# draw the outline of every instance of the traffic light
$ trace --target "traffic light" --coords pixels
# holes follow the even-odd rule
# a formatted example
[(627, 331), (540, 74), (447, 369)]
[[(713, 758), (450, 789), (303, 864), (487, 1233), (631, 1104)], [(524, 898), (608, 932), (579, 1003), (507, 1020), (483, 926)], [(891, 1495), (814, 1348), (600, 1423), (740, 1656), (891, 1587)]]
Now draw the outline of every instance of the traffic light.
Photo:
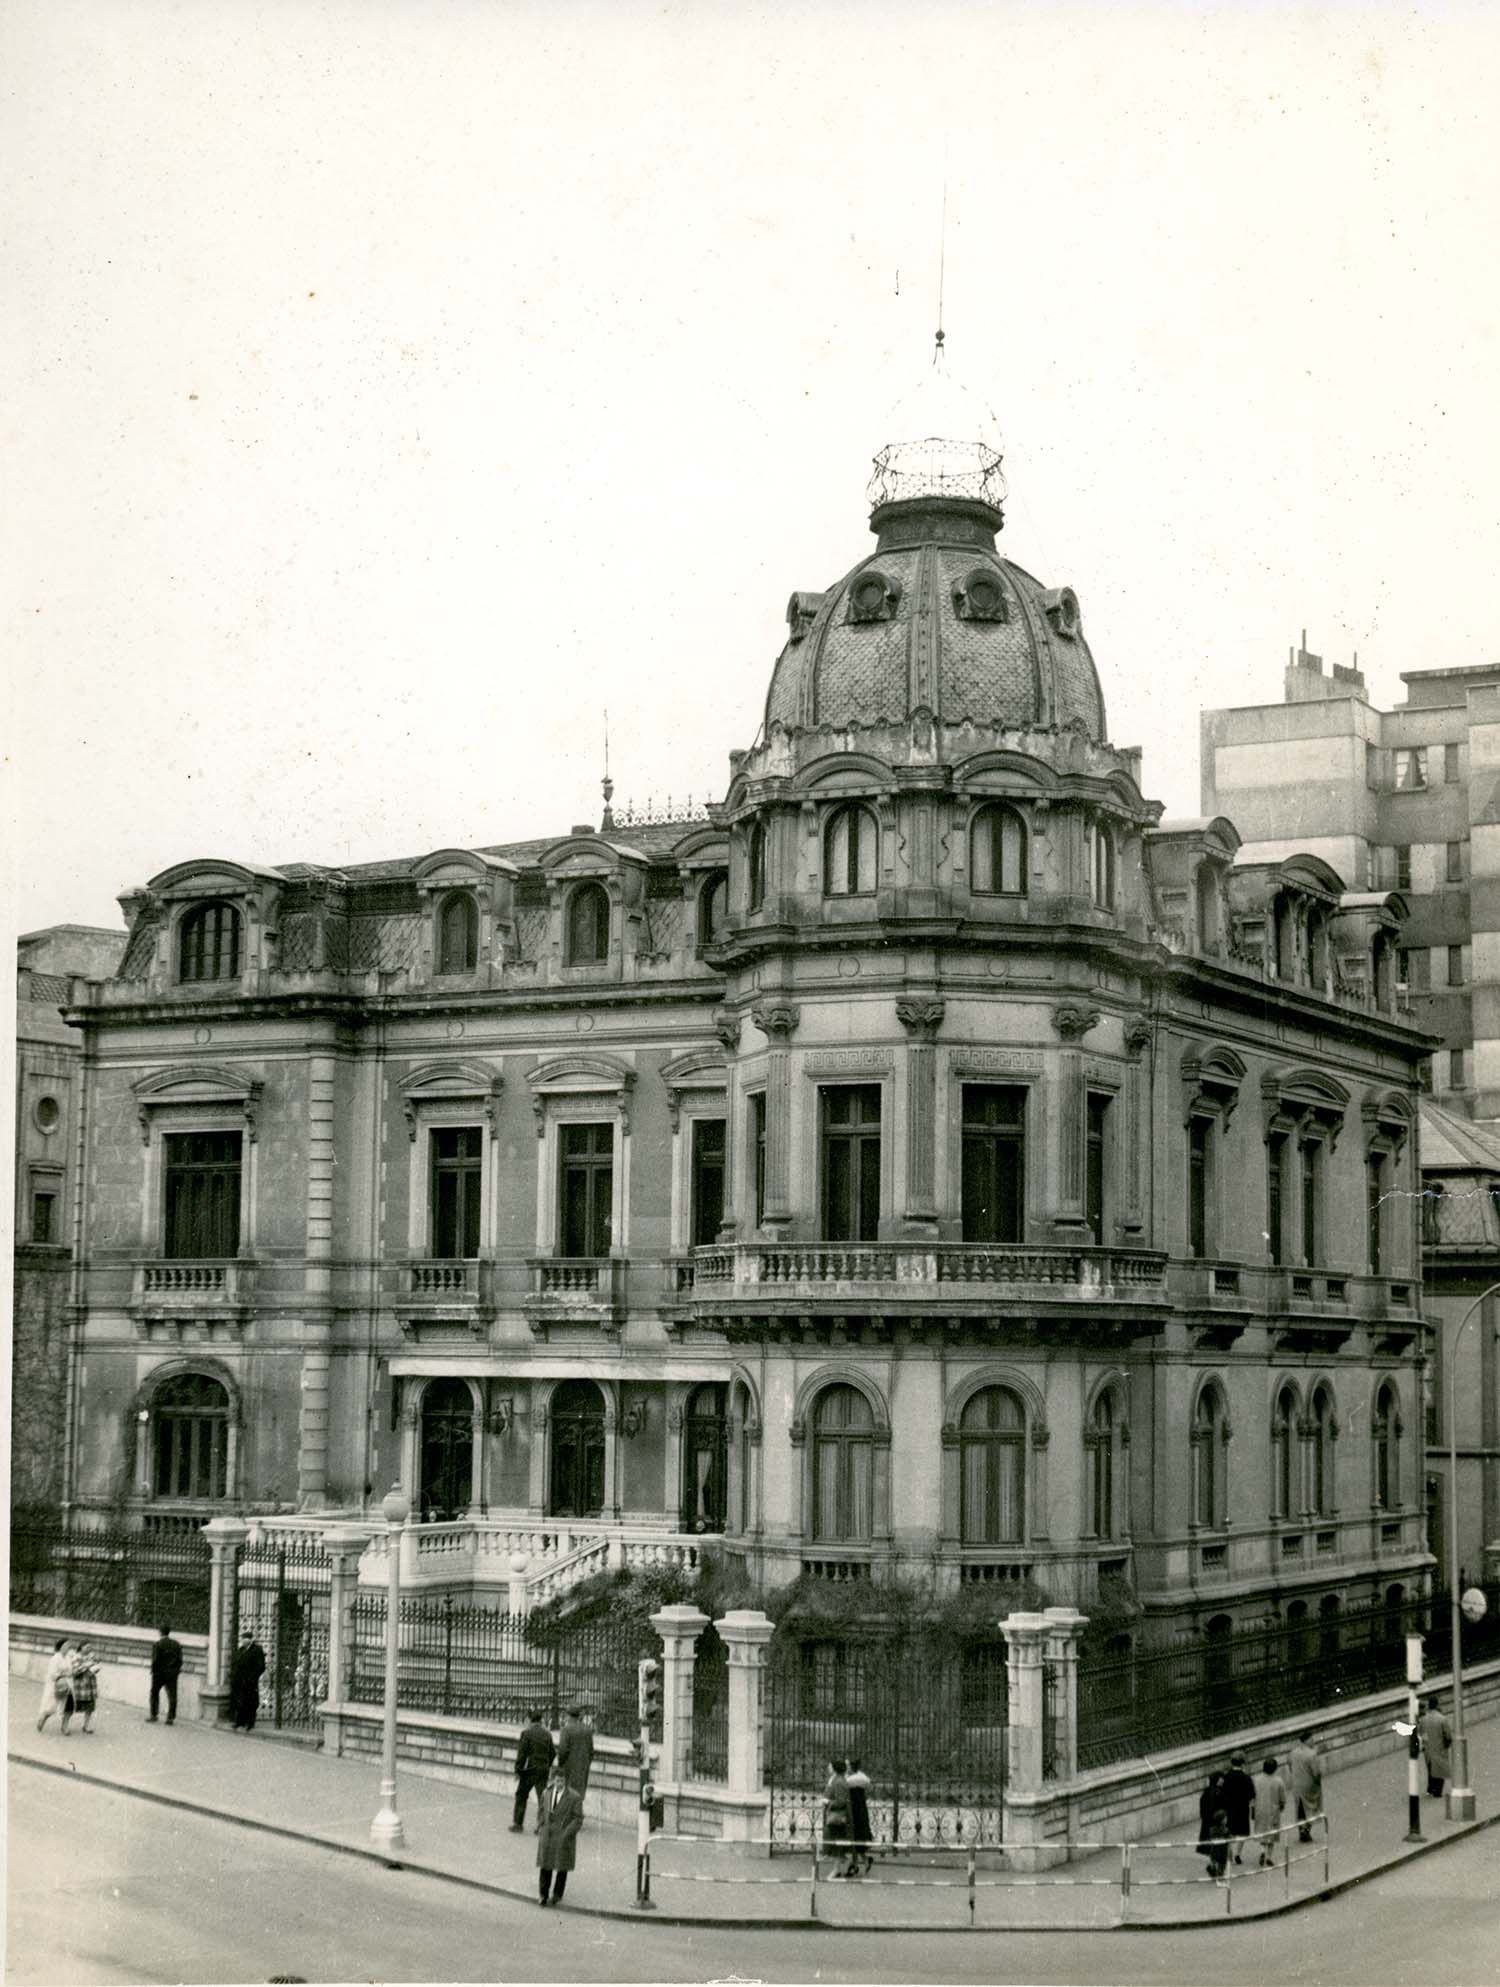
[(644, 1725), (651, 1723), (662, 1710), (662, 1694), (661, 1665), (657, 1660), (647, 1657), (638, 1662), (638, 1713), (640, 1723)]

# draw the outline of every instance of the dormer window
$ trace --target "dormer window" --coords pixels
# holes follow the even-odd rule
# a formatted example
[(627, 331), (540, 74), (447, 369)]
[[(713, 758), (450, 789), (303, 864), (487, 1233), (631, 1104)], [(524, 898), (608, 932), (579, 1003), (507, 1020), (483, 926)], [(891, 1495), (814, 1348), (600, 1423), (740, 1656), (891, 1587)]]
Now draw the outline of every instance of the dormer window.
[(973, 817), (970, 828), (970, 886), (975, 893), (1020, 896), (1026, 895), (1027, 835), (1025, 824), (1017, 810), (1007, 805), (992, 803), (980, 807)]
[(878, 828), (873, 815), (863, 806), (851, 805), (838, 808), (829, 819), (825, 832), (824, 891), (827, 896), (872, 895), (876, 889), (877, 843)]
[(955, 611), (960, 619), (979, 622), (1004, 623), (1008, 618), (1005, 593), (997, 572), (986, 566), (978, 566), (953, 590)]
[(237, 980), (241, 969), (241, 917), (238, 909), (227, 901), (216, 900), (197, 905), (185, 914), (180, 924), (178, 943), (179, 981), (186, 983)]
[(608, 896), (599, 883), (585, 883), (577, 886), (568, 900), (566, 962), (570, 966), (602, 963), (608, 956), (610, 919)]
[(700, 887), (698, 902), (698, 944), (700, 949), (713, 945), (723, 936), (726, 926), (728, 894), (728, 877), (725, 871), (715, 871), (706, 878)]
[(1054, 631), (1066, 639), (1072, 640), (1077, 638), (1080, 627), (1080, 611), (1076, 594), (1069, 588), (1048, 591), (1043, 598), (1044, 610)]
[(1096, 822), (1091, 828), (1090, 842), (1091, 893), (1094, 906), (1100, 910), (1111, 911), (1115, 904), (1116, 880), (1116, 853), (1113, 837), (1108, 826), (1102, 822)]
[(437, 972), (441, 975), (471, 974), (476, 970), (478, 945), (478, 913), (473, 897), (468, 891), (454, 891), (443, 899), (438, 912)]
[(878, 570), (867, 569), (850, 586), (848, 597), (848, 618), (851, 623), (864, 624), (888, 621), (893, 618), (900, 596), (900, 584)]

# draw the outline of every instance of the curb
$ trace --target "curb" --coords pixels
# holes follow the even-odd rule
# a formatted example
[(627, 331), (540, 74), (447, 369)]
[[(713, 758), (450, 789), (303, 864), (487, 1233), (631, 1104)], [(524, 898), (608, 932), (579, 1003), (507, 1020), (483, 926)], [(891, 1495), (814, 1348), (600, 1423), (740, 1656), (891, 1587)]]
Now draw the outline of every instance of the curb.
[[(1216, 1931), (1282, 1917), (1331, 1900), (1392, 1869), (1422, 1859), (1500, 1824), (1499, 1813), (1469, 1823), (1304, 1895), (1237, 1916), (1186, 1919), (1127, 1920), (1110, 1924), (1011, 1923), (975, 1928), (965, 1924), (887, 1923), (866, 1930), (905, 1934), (972, 1936), (974, 1932), (1057, 1936)], [(251, 1831), (357, 1858), (396, 1872), (408, 1871), (477, 1892), (530, 1903), (536, 1894), (492, 1880), (471, 1877), (412, 1856), (397, 1859), (370, 1847), (338, 1840), (307, 1829), (251, 1818), (184, 1797), (158, 1791), (8, 1750), (8, 1763), (148, 1801), (160, 1806), (225, 1822)], [(569, 1913), (621, 1922), (696, 1928), (838, 1933), (850, 1927), (810, 1917), (740, 1919), (702, 1916), (656, 1909), (646, 1913), (625, 1907), (568, 1902)]]

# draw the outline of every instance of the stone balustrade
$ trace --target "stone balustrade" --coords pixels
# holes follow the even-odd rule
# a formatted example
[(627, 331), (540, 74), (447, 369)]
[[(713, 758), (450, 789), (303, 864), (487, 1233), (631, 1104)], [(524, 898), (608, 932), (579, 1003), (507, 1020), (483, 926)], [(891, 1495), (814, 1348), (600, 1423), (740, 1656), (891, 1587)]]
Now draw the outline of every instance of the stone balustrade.
[(1073, 1288), (1081, 1295), (1104, 1291), (1161, 1293), (1166, 1257), (1154, 1251), (1079, 1247), (954, 1245), (913, 1242), (858, 1244), (812, 1242), (803, 1244), (741, 1244), (700, 1248), (694, 1252), (692, 1289), (709, 1299), (750, 1291), (814, 1294), (875, 1285), (932, 1287), (1013, 1285)]

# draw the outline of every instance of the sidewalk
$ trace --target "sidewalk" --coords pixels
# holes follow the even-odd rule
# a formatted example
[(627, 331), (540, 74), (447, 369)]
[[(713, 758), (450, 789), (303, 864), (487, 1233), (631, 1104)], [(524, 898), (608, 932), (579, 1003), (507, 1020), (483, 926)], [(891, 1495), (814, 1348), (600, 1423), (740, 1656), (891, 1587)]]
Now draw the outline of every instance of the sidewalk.
[[(136, 1707), (102, 1701), (93, 1735), (34, 1730), (35, 1688), (13, 1676), (8, 1728), (9, 1758), (275, 1833), (489, 1890), (529, 1898), (535, 1897), (535, 1836), (509, 1834), (510, 1782), (482, 1790), (450, 1784), (401, 1768), (398, 1800), (409, 1847), (395, 1858), (372, 1849), (367, 1831), (378, 1796), (375, 1763), (329, 1758), (305, 1747), (198, 1723), (150, 1726)], [(770, 1857), (747, 1846), (659, 1839), (653, 1858), (654, 1921), (808, 1926), (810, 1858), (805, 1854)], [(1128, 1923), (1162, 1928), (1219, 1923), (1276, 1911), (1318, 1895), (1324, 1888), (1321, 1844), (1292, 1867), (1289, 1887), (1282, 1870), (1240, 1877), (1228, 1891), (1207, 1881), (1202, 1860), (1187, 1846), (1157, 1850), (1135, 1846)], [(860, 1882), (819, 1881), (817, 1919), (829, 1925), (937, 1930), (969, 1928), (967, 1859), (960, 1851), (883, 1860)], [(1016, 1930), (1108, 1929), (1120, 1918), (1120, 1852), (1110, 1848), (1033, 1879), (1010, 1875), (993, 1851), (980, 1858), (973, 1916), (975, 1926)], [(1389, 1755), (1346, 1770), (1324, 1782), (1332, 1821), (1330, 1884), (1341, 1887), (1426, 1850), (1406, 1843), (1406, 1756), (1394, 1733)], [(634, 1918), (635, 1836), (631, 1829), (589, 1820), (580, 1836), (567, 1908)], [(1500, 1718), (1490, 1718), (1470, 1729), (1471, 1776), (1480, 1790), (1480, 1827), (1493, 1814), (1500, 1777)], [(1423, 1799), (1427, 1848), (1473, 1831), (1445, 1821), (1442, 1802)]]

